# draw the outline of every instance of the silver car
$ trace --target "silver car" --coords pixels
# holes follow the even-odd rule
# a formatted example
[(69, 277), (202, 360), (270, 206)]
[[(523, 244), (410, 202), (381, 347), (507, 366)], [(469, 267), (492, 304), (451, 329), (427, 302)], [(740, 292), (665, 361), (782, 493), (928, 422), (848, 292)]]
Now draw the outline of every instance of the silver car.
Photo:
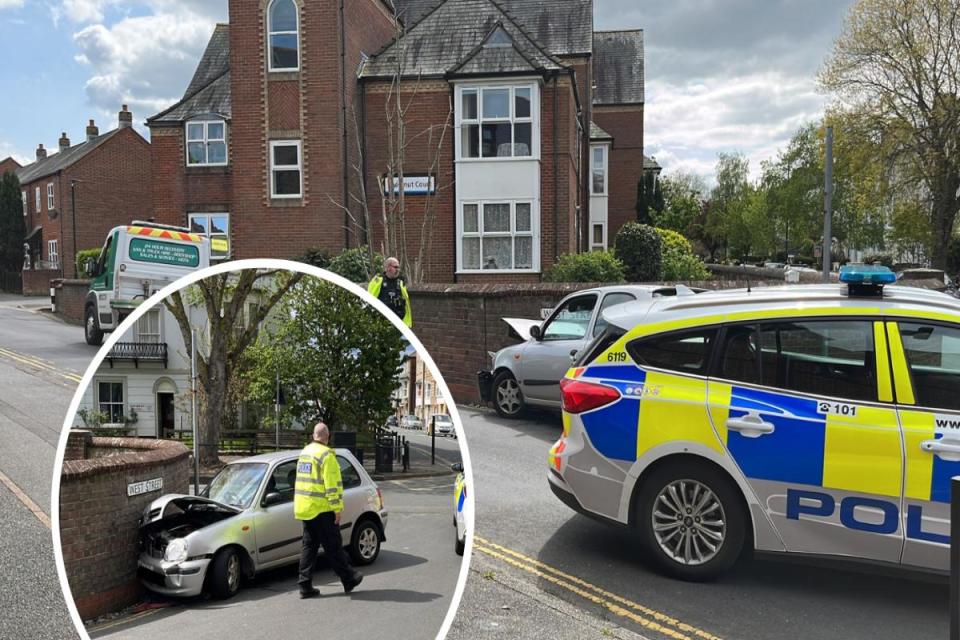
[[(141, 522), (138, 576), (145, 587), (161, 594), (177, 596), (195, 596), (206, 590), (216, 597), (227, 598), (238, 592), (242, 577), (250, 577), (263, 570), (299, 561), (303, 525), (294, 516), (293, 503), (298, 451), (284, 451), (245, 458), (228, 464), (213, 479), (200, 496), (169, 494), (155, 500), (145, 509)], [(370, 564), (378, 557), (388, 517), (380, 490), (358, 461), (347, 449), (336, 449), (344, 486), (344, 509), (341, 519), (341, 528), (346, 547), (356, 565)]]
[(578, 291), (567, 296), (552, 310), (545, 321), (509, 318), (503, 318), (521, 338), (530, 337), (525, 342), (506, 347), (493, 354), (491, 370), (478, 372), (478, 383), (481, 399), (485, 402), (492, 401), (499, 416), (511, 418), (519, 416), (529, 405), (559, 410), (561, 405), (559, 383), (570, 367), (575, 354), (603, 332), (607, 326), (600, 314), (616, 305), (643, 299), (681, 294), (691, 294), (695, 291), (684, 286), (628, 285), (615, 285)]

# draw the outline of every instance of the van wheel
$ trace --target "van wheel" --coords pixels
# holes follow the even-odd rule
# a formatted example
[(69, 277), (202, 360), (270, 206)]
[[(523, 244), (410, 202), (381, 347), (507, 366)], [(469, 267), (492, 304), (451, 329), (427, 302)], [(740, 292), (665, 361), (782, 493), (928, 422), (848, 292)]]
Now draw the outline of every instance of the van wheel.
[(84, 320), (85, 340), (88, 345), (99, 346), (102, 344), (104, 334), (99, 325), (96, 308), (89, 304), (85, 309)]
[(241, 561), (236, 549), (226, 548), (217, 553), (210, 565), (209, 585), (211, 593), (216, 597), (222, 599), (230, 598), (239, 591), (241, 579)]
[(705, 581), (717, 578), (733, 565), (742, 551), (746, 529), (746, 514), (738, 495), (728, 479), (715, 469), (685, 460), (661, 466), (644, 479), (634, 518), (642, 543), (657, 566), (668, 575), (688, 581)]
[(493, 382), (493, 394), (494, 407), (499, 416), (507, 418), (516, 418), (523, 412), (525, 405), (522, 392), (516, 379), (511, 372), (504, 370), (497, 374)]

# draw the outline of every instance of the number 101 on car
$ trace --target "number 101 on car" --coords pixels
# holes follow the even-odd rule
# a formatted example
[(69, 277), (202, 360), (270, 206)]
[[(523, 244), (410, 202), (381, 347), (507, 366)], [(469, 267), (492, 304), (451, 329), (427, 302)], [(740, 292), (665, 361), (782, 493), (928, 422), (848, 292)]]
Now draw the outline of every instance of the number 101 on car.
[(823, 401), (818, 403), (817, 413), (826, 415), (829, 414), (852, 417), (857, 415), (857, 405), (834, 402), (827, 402)]

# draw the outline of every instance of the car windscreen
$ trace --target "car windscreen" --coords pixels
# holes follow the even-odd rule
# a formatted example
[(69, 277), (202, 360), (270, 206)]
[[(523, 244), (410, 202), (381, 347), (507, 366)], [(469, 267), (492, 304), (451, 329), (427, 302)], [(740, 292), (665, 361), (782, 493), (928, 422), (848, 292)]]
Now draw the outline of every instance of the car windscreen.
[(201, 495), (215, 501), (242, 509), (248, 508), (252, 502), (267, 470), (267, 465), (263, 463), (237, 463), (227, 465), (216, 475)]

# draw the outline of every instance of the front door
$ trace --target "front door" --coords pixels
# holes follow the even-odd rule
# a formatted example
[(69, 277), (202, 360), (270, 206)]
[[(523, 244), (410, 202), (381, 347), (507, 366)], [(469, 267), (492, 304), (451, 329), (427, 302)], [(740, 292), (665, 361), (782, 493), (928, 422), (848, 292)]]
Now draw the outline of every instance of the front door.
[(559, 405), (560, 398), (559, 383), (572, 363), (570, 354), (579, 350), (586, 344), (597, 301), (597, 294), (588, 294), (567, 299), (543, 325), (540, 339), (529, 342), (523, 350), (517, 369), (517, 377), (525, 398)]
[(960, 326), (944, 323), (911, 320), (887, 323), (887, 328), (890, 339), (898, 408), (904, 436), (906, 460), (906, 479), (902, 515), (905, 527), (904, 564), (946, 570), (949, 566), (951, 477), (960, 474)]
[[(859, 557), (898, 563), (902, 546), (902, 528), (898, 515), (902, 481), (902, 449), (896, 411), (890, 400), (889, 371), (881, 323), (854, 319), (822, 320), (817, 319), (734, 325), (726, 327), (709, 390), (709, 403), (715, 428), (789, 551)], [(876, 365), (878, 352), (883, 366)]]
[(161, 392), (157, 394), (158, 422), (158, 438), (167, 438), (172, 437), (172, 433), (175, 429), (175, 417), (174, 394)]

